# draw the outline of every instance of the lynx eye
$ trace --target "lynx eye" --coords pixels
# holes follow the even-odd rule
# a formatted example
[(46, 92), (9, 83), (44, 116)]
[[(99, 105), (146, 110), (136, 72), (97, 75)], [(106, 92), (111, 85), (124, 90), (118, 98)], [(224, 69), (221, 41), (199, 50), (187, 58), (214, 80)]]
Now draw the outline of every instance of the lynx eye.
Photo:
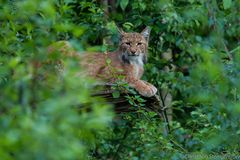
[(130, 46), (130, 42), (126, 42), (125, 44), (129, 46)]
[(137, 43), (138, 46), (142, 45), (142, 43)]

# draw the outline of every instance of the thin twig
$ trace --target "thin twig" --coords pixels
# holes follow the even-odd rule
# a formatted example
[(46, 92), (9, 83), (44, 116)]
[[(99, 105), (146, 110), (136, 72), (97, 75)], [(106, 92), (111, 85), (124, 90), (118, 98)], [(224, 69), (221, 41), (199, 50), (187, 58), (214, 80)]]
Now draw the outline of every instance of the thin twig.
[(237, 47), (230, 51), (228, 52), (231, 54), (240, 49), (240, 46)]
[[(166, 124), (166, 129), (165, 127), (166, 133), (167, 135), (170, 131), (170, 127), (169, 122), (167, 115), (166, 110), (161, 110), (162, 116)], [(162, 92), (159, 92), (163, 107), (162, 105), (162, 108), (165, 108), (165, 100), (167, 96), (166, 97), (165, 95), (163, 99)], [(166, 95), (169, 93), (167, 91)]]
[(229, 51), (223, 39), (222, 41), (225, 51), (227, 54), (230, 61), (233, 61), (233, 57), (231, 53)]
[(176, 142), (174, 140), (170, 139), (171, 142), (178, 147), (183, 151), (186, 153), (189, 152), (185, 149), (180, 145)]

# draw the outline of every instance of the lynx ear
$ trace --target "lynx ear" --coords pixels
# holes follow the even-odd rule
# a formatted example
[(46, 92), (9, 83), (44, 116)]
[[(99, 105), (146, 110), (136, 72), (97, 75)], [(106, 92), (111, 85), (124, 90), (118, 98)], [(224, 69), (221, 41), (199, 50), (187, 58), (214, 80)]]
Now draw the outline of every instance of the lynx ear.
[(121, 36), (125, 34), (125, 33), (121, 28), (117, 27), (117, 29), (119, 33)]
[(141, 33), (146, 40), (147, 42), (149, 39), (151, 28), (150, 27), (146, 27)]

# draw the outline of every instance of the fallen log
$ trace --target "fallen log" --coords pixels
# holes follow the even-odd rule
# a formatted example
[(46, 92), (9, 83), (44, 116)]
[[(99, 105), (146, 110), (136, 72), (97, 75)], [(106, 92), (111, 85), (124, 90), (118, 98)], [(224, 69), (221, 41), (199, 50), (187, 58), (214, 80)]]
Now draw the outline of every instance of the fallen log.
[(114, 106), (114, 109), (117, 115), (118, 114), (131, 112), (135, 112), (139, 109), (143, 109), (147, 111), (152, 111), (156, 113), (162, 119), (163, 119), (166, 124), (166, 129), (168, 133), (169, 131), (169, 118), (171, 121), (171, 115), (167, 114), (170, 109), (170, 108), (169, 104), (166, 104), (166, 100), (169, 96), (169, 93), (167, 93), (162, 91), (161, 90), (159, 95), (157, 95), (150, 97), (145, 97), (141, 96), (142, 99), (144, 99), (144, 104), (146, 105), (140, 106), (134, 106), (130, 103), (128, 98), (127, 97), (135, 96), (134, 94), (121, 91), (117, 91), (118, 92), (120, 93), (118, 97), (114, 97), (113, 94), (116, 90), (117, 89), (111, 89), (113, 88), (111, 84), (106, 84), (102, 85), (99, 85), (101, 89), (96, 92), (97, 93), (92, 94), (92, 96), (101, 97), (105, 99), (107, 103), (108, 103)]

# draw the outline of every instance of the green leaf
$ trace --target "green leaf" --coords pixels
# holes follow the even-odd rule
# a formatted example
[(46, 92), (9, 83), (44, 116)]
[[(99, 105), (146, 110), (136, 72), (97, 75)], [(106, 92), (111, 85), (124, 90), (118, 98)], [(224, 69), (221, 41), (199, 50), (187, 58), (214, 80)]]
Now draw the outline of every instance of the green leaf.
[(132, 23), (128, 22), (127, 22), (123, 24), (123, 27), (128, 30), (134, 26)]
[(121, 0), (120, 2), (120, 6), (123, 11), (125, 10), (129, 2), (129, 0)]
[(106, 63), (109, 64), (111, 64), (111, 59), (107, 58), (109, 59), (106, 59)]
[(224, 9), (228, 9), (231, 8), (232, 2), (232, 0), (223, 0), (223, 5)]
[(192, 5), (195, 1), (196, 0), (189, 0), (189, 1)]
[(119, 98), (120, 96), (120, 92), (118, 91), (114, 91), (112, 94), (113, 98)]

